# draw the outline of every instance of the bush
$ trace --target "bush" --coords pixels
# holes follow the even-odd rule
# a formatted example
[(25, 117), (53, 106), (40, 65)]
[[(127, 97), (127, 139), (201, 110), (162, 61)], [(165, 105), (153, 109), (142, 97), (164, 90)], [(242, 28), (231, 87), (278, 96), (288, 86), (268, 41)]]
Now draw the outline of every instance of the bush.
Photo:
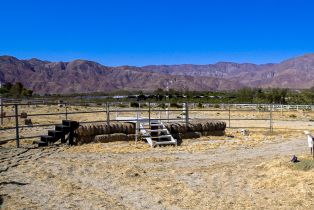
[(159, 103), (157, 107), (164, 109), (166, 108), (166, 105), (164, 103), (160, 103), (160, 105)]
[(27, 114), (26, 112), (22, 112), (20, 115), (20, 118), (22, 118), (26, 119), (28, 115)]
[(131, 102), (130, 105), (132, 107), (138, 108), (139, 107), (139, 103), (135, 102)]
[(3, 84), (3, 85), (0, 89), (0, 94), (4, 96), (5, 97), (31, 97), (33, 95), (33, 91), (25, 88), (22, 83), (18, 82), (14, 84), (8, 83)]
[(126, 105), (121, 103), (121, 104), (116, 105), (121, 108), (126, 108), (127, 106)]
[(219, 104), (215, 104), (214, 107), (215, 108), (220, 108), (220, 105)]
[(183, 108), (183, 105), (176, 103), (170, 103), (170, 107), (177, 108)]

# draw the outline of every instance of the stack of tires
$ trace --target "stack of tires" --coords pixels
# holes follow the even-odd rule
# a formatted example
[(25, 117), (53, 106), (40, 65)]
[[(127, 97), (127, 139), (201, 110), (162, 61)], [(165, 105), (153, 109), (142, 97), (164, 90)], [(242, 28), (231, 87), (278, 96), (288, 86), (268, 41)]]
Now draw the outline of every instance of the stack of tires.
[[(136, 137), (134, 137), (135, 131), (135, 124), (131, 123), (112, 123), (109, 125), (102, 123), (100, 124), (86, 124), (79, 127), (76, 132), (77, 136), (77, 144), (81, 144), (93, 142), (104, 142), (117, 141), (121, 140), (122, 141), (132, 140)], [(116, 135), (119, 134), (121, 135)]]
[(203, 121), (191, 121), (191, 122), (187, 124), (182, 122), (178, 123), (170, 123), (166, 124), (167, 129), (169, 130), (172, 135), (177, 136), (179, 135), (179, 138), (197, 138), (201, 136), (220, 136), (224, 135), (226, 124), (224, 121), (205, 121), (201, 120)]

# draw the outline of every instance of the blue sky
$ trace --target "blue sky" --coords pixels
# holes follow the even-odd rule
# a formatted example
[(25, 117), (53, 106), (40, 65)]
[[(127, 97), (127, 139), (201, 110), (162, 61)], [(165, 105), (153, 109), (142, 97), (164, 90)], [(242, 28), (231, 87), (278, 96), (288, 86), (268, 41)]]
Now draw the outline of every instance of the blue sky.
[(180, 64), (184, 63), (207, 64), (222, 61), (249, 62), (259, 63), (276, 62), (295, 56), (314, 52), (314, 1), (308, 0), (195, 0), (113, 0), (103, 1), (91, 0), (85, 1), (75, 0), (0, 0), (0, 55), (12, 55), (22, 59), (34, 57), (54, 61), (67, 61), (80, 58), (97, 61), (105, 65), (135, 65), (140, 66), (150, 64)]

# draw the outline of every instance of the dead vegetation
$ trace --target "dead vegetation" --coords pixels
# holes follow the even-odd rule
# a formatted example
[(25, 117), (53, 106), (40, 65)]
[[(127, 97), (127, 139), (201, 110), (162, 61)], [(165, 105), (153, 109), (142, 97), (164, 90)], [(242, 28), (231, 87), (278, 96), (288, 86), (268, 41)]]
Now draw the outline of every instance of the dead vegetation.
[[(290, 209), (312, 209), (314, 202), (314, 184), (313, 161), (308, 154), (306, 138), (302, 132), (286, 129), (287, 124), (282, 124), (281, 128), (277, 127), (271, 134), (267, 128), (254, 129), (248, 128), (249, 134), (244, 136), (240, 129), (231, 129), (227, 128), (224, 136), (205, 136), (195, 139), (185, 139), (179, 147), (163, 147), (151, 148), (146, 142), (122, 141), (106, 143), (95, 143), (72, 147), (66, 146), (37, 149), (29, 149), (31, 140), (21, 141), (23, 149), (14, 149), (15, 143), (9, 142), (0, 146), (0, 174), (1, 208), (6, 209), (137, 209)], [(300, 161), (296, 164), (290, 163), (291, 155), (297, 155)], [(81, 119), (94, 119), (81, 115)], [(35, 131), (41, 133), (43, 127)]]
[[(276, 208), (290, 209), (292, 208), (311, 209), (313, 203), (314, 177), (313, 168), (302, 169), (297, 168), (303, 163), (307, 166), (310, 157), (306, 155), (307, 148), (304, 140), (290, 134), (286, 134), (286, 138), (280, 138), (278, 134), (265, 138), (263, 132), (251, 132), (249, 136), (242, 136), (240, 131), (228, 130), (226, 135), (234, 137), (203, 137), (199, 139), (185, 140), (181, 147), (160, 147), (152, 149), (145, 142), (120, 142), (87, 144), (79, 146), (54, 148), (19, 150), (1, 148), (1, 157), (2, 165), (12, 166), (1, 173), (0, 183), (9, 183), (0, 185), (3, 199), (2, 208), (7, 209), (34, 208), (45, 209), (60, 209), (64, 208), (83, 209), (142, 209), (146, 208), (155, 209), (251, 209)], [(291, 154), (298, 155), (300, 162), (296, 164), (290, 163)], [(22, 186), (13, 183), (28, 183)]]

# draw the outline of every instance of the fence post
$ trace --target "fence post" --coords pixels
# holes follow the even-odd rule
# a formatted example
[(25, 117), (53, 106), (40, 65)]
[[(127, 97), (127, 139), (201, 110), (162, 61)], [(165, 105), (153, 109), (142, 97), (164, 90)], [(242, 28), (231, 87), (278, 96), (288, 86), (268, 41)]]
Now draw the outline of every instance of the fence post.
[(166, 112), (167, 122), (169, 122), (169, 112), (170, 104), (168, 102), (167, 105)]
[(231, 116), (230, 103), (229, 104), (228, 108), (229, 110), (228, 109), (229, 114), (229, 128), (231, 128)]
[(151, 122), (151, 105), (149, 101), (148, 103), (149, 111), (148, 115), (149, 119), (149, 126)]
[(270, 111), (270, 128), (269, 126), (270, 130), (270, 132), (271, 134), (273, 130), (272, 125), (272, 109), (271, 105), (269, 105)]
[(18, 106), (17, 104), (13, 105), (15, 106), (15, 115), (16, 129), (16, 146), (18, 149), (20, 145), (19, 142), (20, 144), (19, 139), (20, 141), (19, 136), (19, 129), (18, 114)]
[(186, 125), (188, 125), (189, 121), (189, 115), (188, 102), (185, 103), (185, 109), (186, 107), (185, 112), (185, 117)]
[(65, 113), (66, 121), (68, 119), (67, 106), (66, 102), (64, 105), (65, 105)]
[(141, 118), (141, 110), (140, 112), (141, 108), (141, 105), (139, 101), (138, 105), (139, 113), (138, 111), (139, 115), (139, 118)]
[(108, 101), (106, 104), (106, 113), (107, 117), (106, 115), (107, 120), (107, 124), (109, 132), (108, 132), (110, 135), (110, 109)]
[(118, 119), (119, 115), (118, 109), (116, 105), (115, 109), (116, 113), (116, 121)]

